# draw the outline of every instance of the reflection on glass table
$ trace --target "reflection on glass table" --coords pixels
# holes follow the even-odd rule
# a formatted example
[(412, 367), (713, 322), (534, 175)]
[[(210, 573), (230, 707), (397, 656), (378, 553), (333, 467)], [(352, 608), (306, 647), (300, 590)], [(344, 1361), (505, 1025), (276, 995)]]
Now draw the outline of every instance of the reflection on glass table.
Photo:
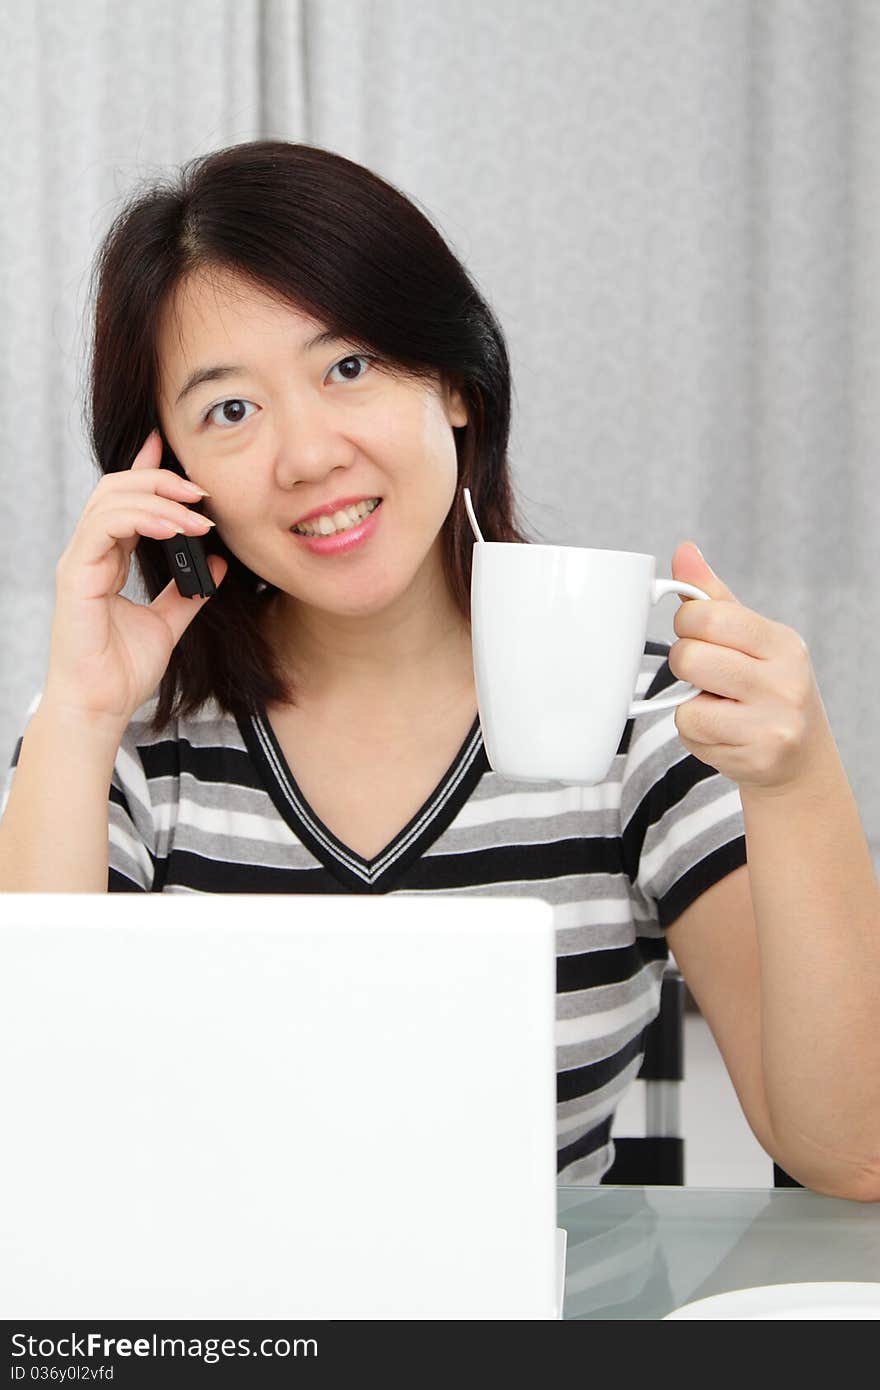
[(559, 1187), (558, 1192), (558, 1224), (568, 1232), (564, 1319), (658, 1320), (682, 1304), (730, 1290), (800, 1282), (880, 1282), (880, 1205), (830, 1198), (802, 1189), (629, 1188), (628, 1187)]

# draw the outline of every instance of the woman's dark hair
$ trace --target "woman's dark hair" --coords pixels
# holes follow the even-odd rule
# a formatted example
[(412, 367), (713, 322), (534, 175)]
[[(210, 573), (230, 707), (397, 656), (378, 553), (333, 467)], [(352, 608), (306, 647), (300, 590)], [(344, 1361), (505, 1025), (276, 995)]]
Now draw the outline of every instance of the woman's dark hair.
[[(235, 275), (382, 358), (389, 367), (415, 379), (441, 380), (461, 389), (470, 422), (454, 430), (458, 470), (456, 497), (442, 529), (443, 560), (454, 601), (469, 622), (472, 537), (460, 494), (468, 486), (484, 539), (528, 543), (518, 524), (507, 456), (511, 402), (510, 362), (503, 334), (490, 308), (434, 226), (407, 197), (367, 168), (316, 146), (261, 139), (228, 147), (184, 163), (174, 180), (161, 179), (136, 192), (113, 221), (97, 252), (92, 274), (95, 301), (86, 424), (100, 472), (126, 470), (159, 420), (158, 325), (179, 284), (195, 271)], [(180, 638), (163, 677), (151, 728), (160, 733), (175, 716), (193, 714), (212, 696), (223, 711), (243, 718), (271, 702), (295, 703), (295, 684), (261, 629), (260, 617), (274, 589), (242, 563), (214, 533), (203, 544), (226, 558), (229, 569), (214, 595)], [(170, 582), (167, 561), (159, 540), (142, 536), (133, 555), (151, 601)], [(166, 441), (161, 467), (186, 475)]]

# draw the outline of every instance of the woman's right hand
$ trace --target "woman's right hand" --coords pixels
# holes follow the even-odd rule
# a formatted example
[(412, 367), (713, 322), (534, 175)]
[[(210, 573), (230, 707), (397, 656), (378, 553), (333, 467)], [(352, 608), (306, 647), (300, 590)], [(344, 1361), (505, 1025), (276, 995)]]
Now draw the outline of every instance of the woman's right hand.
[[(202, 498), (189, 482), (161, 466), (162, 437), (154, 430), (135, 457), (131, 469), (104, 475), (88, 500), (70, 542), (56, 566), (56, 600), (43, 702), (123, 732), (136, 709), (154, 692), (166, 670), (175, 645), (209, 598), (181, 596), (174, 579), (147, 605), (137, 604), (119, 594), (128, 579), (131, 556), (141, 536), (167, 540), (181, 530), (187, 535), (204, 536), (211, 528), (191, 507)], [(226, 576), (227, 560), (214, 554), (207, 561), (215, 586)]]

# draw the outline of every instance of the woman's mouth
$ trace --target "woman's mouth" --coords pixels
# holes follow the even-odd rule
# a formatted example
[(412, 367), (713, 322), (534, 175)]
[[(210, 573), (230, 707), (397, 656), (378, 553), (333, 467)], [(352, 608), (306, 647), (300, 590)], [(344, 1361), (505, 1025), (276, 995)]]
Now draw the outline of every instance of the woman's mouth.
[(379, 505), (381, 498), (372, 498), (356, 503), (337, 512), (313, 518), (292, 528), (297, 534), (316, 535), (330, 535), (350, 529), (361, 521)]
[(317, 554), (329, 554), (349, 550), (363, 543), (373, 535), (378, 525), (378, 513), (382, 502), (382, 498), (375, 498), (328, 517), (322, 517), (308, 523), (300, 523), (301, 528), (291, 528), (291, 534), (311, 552)]

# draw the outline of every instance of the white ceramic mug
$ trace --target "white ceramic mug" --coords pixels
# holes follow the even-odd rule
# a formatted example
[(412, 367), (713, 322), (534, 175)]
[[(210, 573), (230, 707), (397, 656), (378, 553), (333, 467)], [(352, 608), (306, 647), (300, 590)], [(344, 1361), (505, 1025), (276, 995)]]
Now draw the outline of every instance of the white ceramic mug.
[(523, 781), (555, 780), (592, 786), (605, 779), (619, 746), (628, 719), (673, 708), (702, 692), (688, 683), (680, 692), (647, 700), (632, 699), (644, 649), (651, 606), (668, 593), (708, 600), (710, 596), (695, 586), (672, 579), (655, 578), (656, 558), (647, 554), (556, 545), (483, 541), (474, 513), (468, 488), (464, 490), (465, 505), (475, 537), (471, 586), (472, 645), (479, 717), (488, 760), (495, 772)]

